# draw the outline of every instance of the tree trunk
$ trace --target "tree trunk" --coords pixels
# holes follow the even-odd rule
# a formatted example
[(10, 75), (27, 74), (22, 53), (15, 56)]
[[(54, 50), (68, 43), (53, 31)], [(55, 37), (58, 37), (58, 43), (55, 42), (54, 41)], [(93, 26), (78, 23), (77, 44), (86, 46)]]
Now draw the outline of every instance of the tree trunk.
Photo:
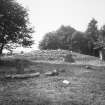
[(2, 44), (0, 50), (0, 56), (1, 56), (3, 51), (4, 45), (5, 44)]

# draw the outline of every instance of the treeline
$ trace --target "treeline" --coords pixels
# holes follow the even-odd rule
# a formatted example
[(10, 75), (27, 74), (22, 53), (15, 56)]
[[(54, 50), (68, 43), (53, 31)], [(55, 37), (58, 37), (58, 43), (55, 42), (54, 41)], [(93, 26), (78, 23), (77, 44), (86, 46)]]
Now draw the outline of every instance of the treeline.
[(40, 41), (39, 46), (40, 49), (44, 49), (44, 50), (48, 49), (52, 49), (54, 50), (59, 49), (70, 50), (81, 53), (85, 54), (98, 56), (98, 55), (97, 51), (94, 51), (95, 43), (102, 42), (104, 43), (105, 41), (105, 25), (103, 25), (99, 30), (97, 25), (98, 23), (98, 21), (93, 18), (89, 23), (87, 28), (85, 32), (78, 31), (72, 27), (70, 26), (63, 26), (63, 25), (58, 29), (55, 31), (50, 32), (46, 33), (43, 39), (43, 40)]

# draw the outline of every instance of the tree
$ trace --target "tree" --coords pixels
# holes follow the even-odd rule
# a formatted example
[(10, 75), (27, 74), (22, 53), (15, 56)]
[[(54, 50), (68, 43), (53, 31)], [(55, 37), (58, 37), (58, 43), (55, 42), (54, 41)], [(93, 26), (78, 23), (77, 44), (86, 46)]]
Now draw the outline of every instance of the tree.
[(88, 40), (88, 46), (90, 54), (90, 55), (94, 55), (94, 49), (93, 51), (94, 46), (94, 42), (95, 44), (98, 40), (99, 36), (99, 31), (97, 25), (98, 22), (96, 22), (98, 21), (93, 18), (88, 25), (88, 27), (85, 33)]
[(103, 42), (104, 44), (105, 42), (105, 25), (103, 25), (100, 30), (99, 41)]
[(96, 20), (93, 18), (88, 25), (88, 27), (86, 31), (86, 34), (89, 39), (93, 42), (96, 42), (98, 38), (99, 35), (98, 31), (97, 24), (98, 23), (97, 20)]
[(58, 49), (59, 47), (59, 41), (58, 40), (55, 32), (50, 32), (46, 34), (41, 42), (40, 41), (39, 48), (42, 49)]
[(71, 43), (71, 41), (72, 33), (76, 31), (75, 29), (69, 26), (63, 26), (63, 24), (60, 28), (55, 31), (47, 33), (45, 35), (42, 41), (40, 42), (39, 47), (41, 49), (63, 49), (68, 50)]
[(30, 26), (29, 21), (27, 9), (22, 6), (14, 0), (0, 0), (0, 55), (2, 54), (2, 50), (5, 48), (7, 48), (9, 49), (9, 46), (11, 50), (12, 45), (15, 46), (13, 45), (19, 46), (17, 45), (22, 45), (24, 47), (31, 46), (33, 44), (32, 35), (31, 35), (33, 32), (33, 28)]
[(98, 57), (100, 56), (101, 60), (105, 60), (105, 49), (104, 51), (105, 47), (105, 26), (104, 24), (102, 28), (101, 26), (101, 30), (100, 28), (99, 33), (98, 41), (94, 43), (95, 56), (99, 56)]
[(85, 54), (89, 54), (88, 49), (88, 40), (85, 36), (85, 33), (77, 31), (73, 33), (72, 36), (72, 50), (77, 52)]
[(76, 30), (70, 26), (64, 26), (62, 25), (56, 32), (59, 40), (60, 42), (60, 48), (62, 49), (69, 50), (71, 45), (72, 34), (76, 31)]

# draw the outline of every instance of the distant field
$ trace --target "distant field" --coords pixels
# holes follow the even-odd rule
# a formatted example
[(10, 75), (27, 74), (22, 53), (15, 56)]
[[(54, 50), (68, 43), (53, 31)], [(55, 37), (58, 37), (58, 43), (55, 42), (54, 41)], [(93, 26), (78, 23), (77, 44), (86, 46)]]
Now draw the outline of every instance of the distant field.
[[(1, 78), (0, 81), (0, 105), (105, 105), (105, 62), (100, 61), (99, 58), (94, 57), (80, 54), (76, 53), (71, 53), (75, 61), (74, 63), (66, 62), (64, 60), (65, 56), (71, 52), (67, 51), (61, 50), (56, 51), (55, 50), (51, 51), (38, 51), (22, 55), (15, 55), (11, 57), (6, 57), (2, 58), (6, 64), (2, 62), (1, 63), (0, 69), (1, 75), (8, 74), (15, 74), (17, 69), (17, 65), (19, 62), (23, 64), (24, 68), (24, 70), (23, 74), (25, 73), (29, 73), (40, 72), (40, 76), (38, 77), (23, 79), (5, 79)], [(55, 69), (59, 72), (59, 76), (46, 76), (45, 73), (51, 71), (55, 70)], [(67, 80), (70, 82), (69, 84), (65, 84), (64, 85), (63, 80)], [(86, 66), (87, 64), (89, 67), (88, 69)]]

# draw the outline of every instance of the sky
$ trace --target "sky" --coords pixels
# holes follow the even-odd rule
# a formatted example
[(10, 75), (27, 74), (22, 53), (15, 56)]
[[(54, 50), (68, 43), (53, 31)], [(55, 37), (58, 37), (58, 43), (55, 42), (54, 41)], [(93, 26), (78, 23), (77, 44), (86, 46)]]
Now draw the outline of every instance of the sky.
[(87, 27), (88, 24), (92, 18), (95, 18), (98, 22), (98, 27), (101, 27), (104, 23), (105, 25), (105, 12), (104, 14), (105, 8), (105, 0), (16, 0), (22, 5), (29, 10), (29, 18), (31, 23), (35, 30), (35, 33), (33, 33), (33, 36), (36, 42), (36, 45), (33, 47), (37, 48), (38, 42), (42, 39), (45, 34), (45, 33), (50, 32), (56, 30), (62, 25), (69, 25), (74, 28), (80, 31), (85, 31)]

